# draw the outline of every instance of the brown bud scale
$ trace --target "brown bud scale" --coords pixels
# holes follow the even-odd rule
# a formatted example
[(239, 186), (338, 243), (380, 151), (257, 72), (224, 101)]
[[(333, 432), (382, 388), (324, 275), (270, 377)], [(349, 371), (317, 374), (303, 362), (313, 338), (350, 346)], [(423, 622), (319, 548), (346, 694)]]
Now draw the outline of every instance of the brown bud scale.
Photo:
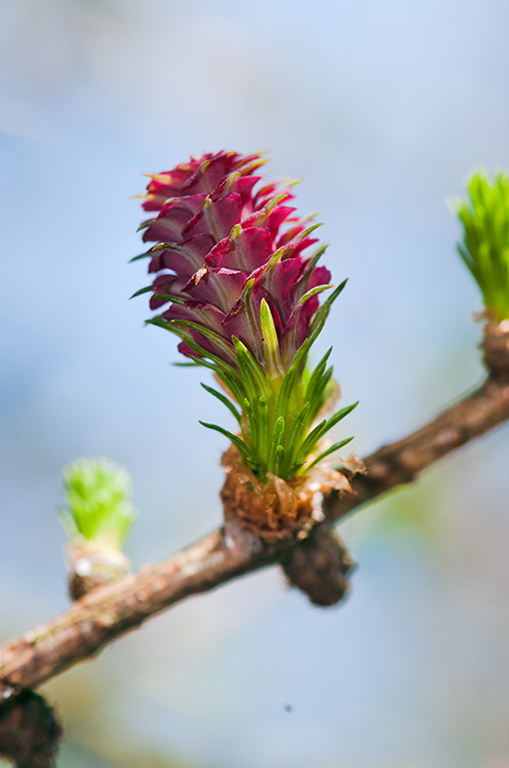
[(269, 473), (265, 482), (261, 480), (248, 468), (243, 464), (236, 448), (232, 446), (223, 454), (222, 461), (226, 476), (221, 495), (226, 520), (234, 520), (242, 527), (270, 542), (295, 536), (299, 538), (305, 537), (315, 524), (323, 519), (322, 505), (323, 496), (334, 489), (342, 494), (351, 491), (349, 482), (343, 474), (333, 469), (326, 459), (321, 462), (304, 476), (287, 482), (281, 478)]

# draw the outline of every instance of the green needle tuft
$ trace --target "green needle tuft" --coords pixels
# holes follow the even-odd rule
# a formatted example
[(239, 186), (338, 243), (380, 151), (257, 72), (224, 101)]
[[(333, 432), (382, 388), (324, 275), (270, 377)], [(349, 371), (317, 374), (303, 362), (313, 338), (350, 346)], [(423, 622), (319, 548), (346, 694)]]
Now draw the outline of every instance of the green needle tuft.
[(484, 171), (476, 171), (470, 178), (467, 184), (468, 197), (450, 200), (451, 209), (457, 214), (463, 228), (463, 240), (458, 245), (458, 252), (478, 285), (483, 297), (485, 307), (499, 322), (509, 318), (509, 175), (502, 170), (491, 179)]

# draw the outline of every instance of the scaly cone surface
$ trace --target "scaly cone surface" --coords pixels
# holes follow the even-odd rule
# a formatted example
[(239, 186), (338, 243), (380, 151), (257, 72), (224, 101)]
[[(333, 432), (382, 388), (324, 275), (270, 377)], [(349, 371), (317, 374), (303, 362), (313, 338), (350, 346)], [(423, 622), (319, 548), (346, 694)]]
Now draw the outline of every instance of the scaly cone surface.
[[(155, 215), (142, 225), (144, 241), (157, 243), (138, 258), (149, 257), (149, 273), (156, 275), (152, 284), (136, 293), (151, 292), (150, 308), (165, 310), (147, 322), (163, 327), (180, 336), (179, 350), (195, 364), (213, 369), (225, 392), (202, 385), (228, 408), (240, 427), (236, 435), (219, 426), (203, 424), (230, 437), (244, 463), (262, 484), (270, 474), (288, 481), (303, 476), (324, 457), (344, 445), (348, 439), (327, 447), (322, 441), (326, 433), (354, 408), (350, 406), (316, 423), (337, 386), (332, 380), (332, 368), (326, 366), (330, 350), (312, 371), (307, 364), (309, 351), (322, 328), (332, 303), (340, 293), (346, 281), (334, 290), (327, 268), (316, 265), (327, 246), (315, 247), (318, 241), (312, 236), (318, 225), (296, 215), (291, 185), (274, 182), (264, 183), (256, 172), (266, 162), (259, 153), (248, 156), (223, 151), (194, 158), (170, 171), (151, 176), (142, 207)], [(320, 307), (319, 293), (333, 289)]]

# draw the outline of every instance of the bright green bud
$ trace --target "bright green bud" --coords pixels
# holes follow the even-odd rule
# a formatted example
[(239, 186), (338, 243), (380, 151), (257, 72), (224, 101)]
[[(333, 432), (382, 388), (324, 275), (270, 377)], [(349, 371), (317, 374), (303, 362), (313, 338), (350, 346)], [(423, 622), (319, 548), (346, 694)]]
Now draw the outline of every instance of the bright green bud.
[(133, 491), (130, 475), (124, 467), (105, 458), (80, 459), (64, 468), (63, 479), (67, 507), (62, 511), (62, 522), (70, 539), (80, 535), (94, 544), (120, 550), (125, 539), (136, 517), (136, 511), (130, 500)]

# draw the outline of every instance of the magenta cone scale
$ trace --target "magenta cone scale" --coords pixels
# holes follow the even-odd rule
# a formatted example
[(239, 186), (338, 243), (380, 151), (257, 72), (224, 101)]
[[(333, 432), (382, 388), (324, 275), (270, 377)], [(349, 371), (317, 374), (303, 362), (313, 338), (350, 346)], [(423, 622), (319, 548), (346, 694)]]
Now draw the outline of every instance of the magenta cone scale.
[(162, 313), (148, 322), (167, 328), (182, 338), (178, 349), (196, 364), (213, 368), (233, 402), (221, 393), (208, 389), (226, 404), (241, 424), (242, 439), (212, 424), (233, 439), (247, 464), (262, 476), (269, 471), (288, 479), (308, 469), (307, 458), (314, 453), (322, 436), (307, 433), (330, 394), (332, 369), (327, 370), (325, 360), (312, 373), (306, 366), (308, 350), (321, 329), (331, 304), (345, 284), (341, 284), (320, 308), (318, 295), (331, 287), (329, 270), (316, 264), (327, 246), (311, 248), (318, 242), (312, 235), (318, 225), (296, 215), (290, 184), (264, 183), (257, 172), (265, 162), (260, 153), (248, 156), (224, 151), (192, 159), (172, 170), (151, 176), (143, 207), (155, 215), (143, 224), (143, 241), (157, 243), (143, 256), (150, 257), (149, 272), (155, 275), (152, 285), (137, 293), (151, 292), (150, 309), (163, 309)]

